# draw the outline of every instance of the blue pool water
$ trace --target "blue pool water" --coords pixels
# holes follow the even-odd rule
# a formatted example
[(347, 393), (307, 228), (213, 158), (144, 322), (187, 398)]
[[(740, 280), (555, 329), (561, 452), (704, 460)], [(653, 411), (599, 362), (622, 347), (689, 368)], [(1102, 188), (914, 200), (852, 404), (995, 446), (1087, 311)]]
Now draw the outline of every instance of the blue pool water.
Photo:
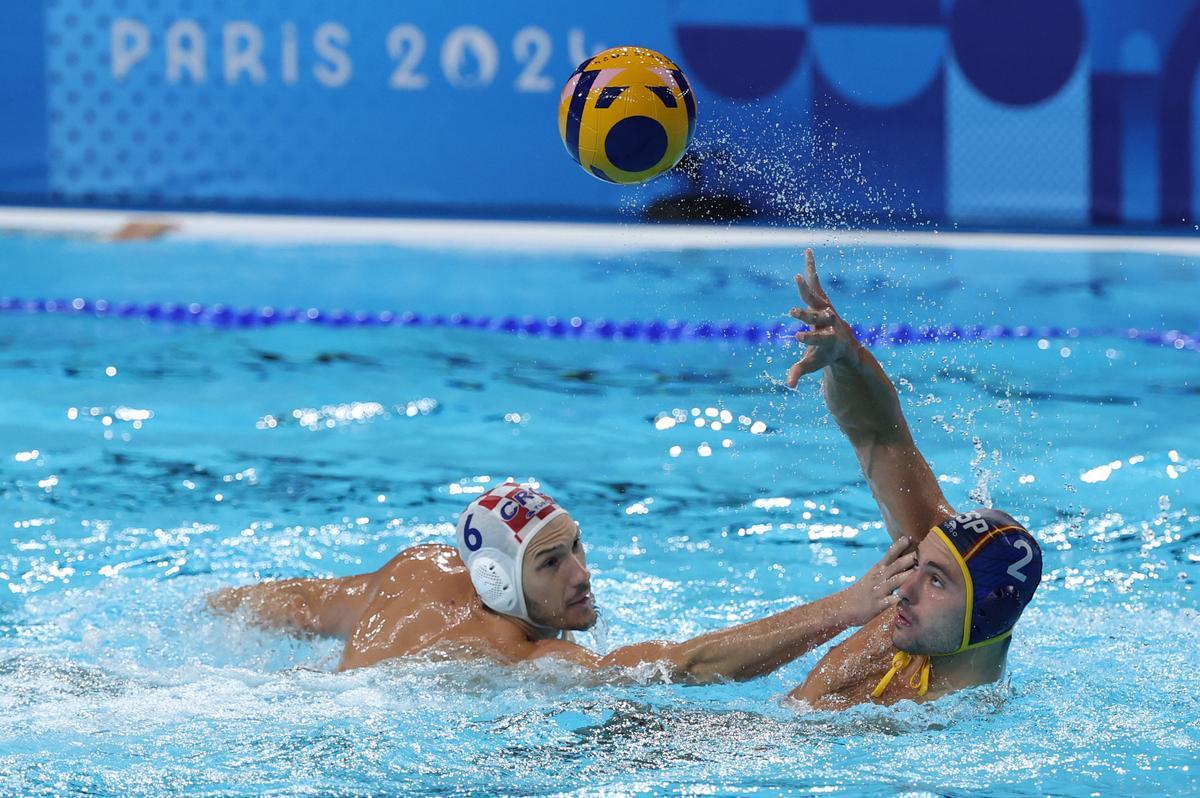
[[(647, 678), (634, 686), (597, 686), (562, 664), (501, 670), (482, 663), (409, 662), (334, 674), (340, 644), (267, 634), (205, 612), (202, 597), (217, 587), (276, 577), (343, 575), (375, 569), (406, 545), (449, 539), (453, 518), (474, 492), (503, 477), (535, 478), (580, 519), (608, 632), (589, 644), (607, 648), (647, 638), (680, 639), (819, 598), (847, 583), (881, 556), (886, 536), (850, 451), (826, 415), (814, 379), (792, 394), (778, 384), (795, 352), (770, 345), (547, 340), (449, 329), (336, 329), (307, 325), (236, 331), (120, 319), (2, 313), (0, 327), (0, 793), (16, 795), (467, 794), (634, 794), (1035, 795), (1191, 794), (1200, 790), (1200, 433), (1200, 355), (1113, 337), (928, 344), (876, 350), (900, 390), (916, 437), (957, 507), (993, 502), (1028, 522), (1046, 550), (1046, 580), (1016, 633), (1005, 682), (926, 704), (814, 714), (781, 701), (825, 649), (754, 682), (692, 689)], [(162, 241), (128, 245), (12, 236), (0, 239), (0, 294), (452, 313), (777, 321), (795, 301), (789, 278), (801, 261), (784, 250), (591, 255), (444, 252), (383, 247), (282, 247)], [(1200, 264), (1177, 256), (849, 249), (819, 253), (829, 290), (847, 318), (864, 323), (1102, 326), (1200, 330)]]

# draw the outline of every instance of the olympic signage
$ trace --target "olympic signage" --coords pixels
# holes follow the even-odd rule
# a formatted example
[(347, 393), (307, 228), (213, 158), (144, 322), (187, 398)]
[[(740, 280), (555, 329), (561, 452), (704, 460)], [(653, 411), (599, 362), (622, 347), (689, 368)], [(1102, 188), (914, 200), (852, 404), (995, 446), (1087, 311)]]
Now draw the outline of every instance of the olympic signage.
[[(611, 0), (600, 10), (577, 4), (374, 2), (332, 5), (318, 0), (254, 0), (222, 6), (179, 0), (31, 0), (9, 5), (0, 34), (7, 78), (0, 86), (0, 202), (537, 218), (750, 218), (808, 225), (859, 223), (898, 226), (947, 223), (1059, 226), (1098, 224), (1194, 226), (1200, 218), (1200, 136), (1195, 128), (1196, 75), (1200, 60), (1200, 0), (1155, 4), (1126, 0), (910, 0), (811, 0), (730, 5), (726, 0)], [(559, 92), (579, 63), (602, 48), (626, 44), (647, 46), (671, 57), (688, 77), (700, 105), (696, 133), (684, 165), (640, 187), (611, 186), (584, 175), (562, 149), (555, 118)]]
[[(423, 27), (410, 23), (395, 24), (374, 42), (359, 43), (346, 24), (335, 20), (322, 21), (306, 31), (296, 22), (288, 19), (269, 29), (246, 19), (211, 23), (208, 29), (193, 17), (173, 20), (157, 33), (147, 21), (122, 16), (110, 22), (110, 75), (116, 83), (124, 82), (134, 70), (155, 69), (168, 84), (222, 81), (227, 85), (280, 83), (291, 87), (309, 79), (326, 88), (345, 89), (355, 77), (354, 49), (373, 46), (386, 52), (393, 64), (387, 72), (365, 77), (399, 91), (423, 91), (440, 79), (446, 86), (458, 89), (490, 88), (496, 80), (502, 60), (509, 57), (518, 68), (510, 87), (519, 92), (548, 93), (559, 91), (561, 74), (551, 73), (551, 61), (557, 50), (565, 51), (570, 62), (580, 63), (603, 46), (588, 44), (583, 28), (569, 28), (557, 45), (551, 32), (537, 24), (524, 25), (503, 41), (479, 25), (457, 25), (435, 42)], [(266, 58), (269, 40), (275, 58)]]

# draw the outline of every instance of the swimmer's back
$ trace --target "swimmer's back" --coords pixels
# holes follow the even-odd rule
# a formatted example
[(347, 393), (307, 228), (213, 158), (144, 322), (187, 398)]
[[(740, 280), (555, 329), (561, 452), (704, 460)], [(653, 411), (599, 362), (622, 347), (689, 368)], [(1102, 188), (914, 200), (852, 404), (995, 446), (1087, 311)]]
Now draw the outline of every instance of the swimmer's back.
[(339, 666), (339, 670), (370, 665), (385, 659), (456, 647), (493, 648), (503, 651), (515, 628), (485, 610), (478, 598), (467, 571), (455, 549), (440, 543), (415, 546), (400, 553), (374, 574), (368, 599), (360, 616), (352, 626)]

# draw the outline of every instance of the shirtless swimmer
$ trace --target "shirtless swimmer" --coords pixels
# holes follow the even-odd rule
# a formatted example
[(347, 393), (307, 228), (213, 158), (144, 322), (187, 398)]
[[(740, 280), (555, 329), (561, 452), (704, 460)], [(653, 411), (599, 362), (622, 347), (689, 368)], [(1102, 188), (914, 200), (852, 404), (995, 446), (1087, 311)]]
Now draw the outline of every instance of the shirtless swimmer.
[(1013, 628), (1041, 582), (1042, 552), (1033, 536), (1005, 512), (984, 508), (960, 514), (951, 508), (929, 466), (913, 441), (894, 387), (879, 364), (835, 311), (819, 280), (811, 250), (806, 251), (806, 275), (795, 278), (805, 308), (794, 308), (790, 314), (813, 328), (796, 336), (808, 349), (788, 372), (788, 387), (795, 387), (802, 376), (823, 369), (822, 384), (827, 406), (852, 444), (892, 539), (918, 541), (919, 564), (898, 588), (899, 601), (829, 652), (791, 696), (819, 709), (837, 709), (868, 701), (890, 704), (903, 699), (930, 700), (957, 690), (998, 680), (1004, 671)]
[(223, 589), (209, 596), (209, 607), (222, 612), (242, 611), (256, 624), (303, 634), (343, 637), (345, 644), (338, 670), (371, 665), (389, 659), (420, 654), (455, 657), (487, 657), (508, 663), (553, 657), (622, 678), (619, 670), (653, 662), (673, 681), (693, 683), (751, 679), (775, 670), (853, 626), (864, 623), (898, 601), (893, 591), (907, 576), (915, 560), (901, 540), (863, 578), (832, 596), (767, 617), (678, 643), (655, 641), (626, 646), (602, 656), (572, 642), (563, 632), (590, 629), (597, 619), (579, 527), (565, 510), (542, 492), (507, 482), (476, 498), (461, 515), (456, 530), (457, 549), (433, 543), (404, 550), (376, 572), (334, 579), (291, 579)]
[(626, 646), (602, 657), (564, 638), (563, 631), (590, 629), (596, 619), (587, 565), (576, 522), (548, 496), (520, 485), (504, 484), (478, 498), (461, 514), (456, 531), (457, 549), (430, 544), (407, 549), (374, 573), (331, 579), (292, 579), (221, 590), (209, 597), (210, 607), (226, 613), (241, 608), (256, 623), (300, 633), (343, 637), (346, 641), (339, 670), (411, 655), (485, 656), (511, 663), (553, 656), (597, 670), (658, 663), (672, 679), (692, 683), (749, 679), (775, 670), (853, 626), (867, 625), (829, 653), (792, 696), (822, 708), (838, 708), (870, 700), (888, 704), (906, 697), (927, 700), (964, 687), (993, 681), (1002, 675), (1012, 628), (1040, 581), (1041, 557), (1036, 541), (1010, 517), (989, 509), (956, 516), (912, 439), (892, 385), (878, 363), (836, 313), (820, 285), (811, 250), (807, 252), (807, 277), (796, 276), (806, 308), (791, 311), (814, 328), (797, 336), (809, 348), (787, 375), (792, 388), (802, 375), (823, 369), (826, 403), (854, 447), (894, 543), (863, 579), (825, 599), (680, 643), (654, 641)]

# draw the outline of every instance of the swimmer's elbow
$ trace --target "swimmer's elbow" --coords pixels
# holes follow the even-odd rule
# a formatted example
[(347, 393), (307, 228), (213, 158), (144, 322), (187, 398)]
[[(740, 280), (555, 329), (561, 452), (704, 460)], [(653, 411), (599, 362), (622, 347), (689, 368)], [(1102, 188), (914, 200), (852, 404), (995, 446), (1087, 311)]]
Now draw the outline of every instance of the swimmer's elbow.
[(659, 669), (670, 682), (691, 685), (705, 685), (753, 679), (762, 674), (761, 668), (746, 667), (740, 658), (735, 661), (712, 650), (712, 646), (696, 645), (693, 640), (686, 643), (674, 643), (663, 641), (649, 641), (615, 650), (601, 660), (600, 665), (605, 667), (634, 668), (653, 666)]
[(758, 674), (730, 674), (710, 663), (703, 662), (681, 669), (675, 680), (689, 685), (700, 686), (722, 683), (746, 681), (755, 677)]
[(811, 675), (805, 682), (797, 686), (789, 693), (788, 697), (793, 701), (805, 703), (813, 707), (817, 706), (830, 695), (829, 691), (817, 685)]
[(634, 669), (650, 665), (659, 668), (671, 682), (696, 683), (696, 669), (685, 651), (679, 645), (663, 641), (649, 641), (616, 649), (601, 659), (598, 665), (608, 668)]
[(206, 603), (211, 610), (223, 614), (242, 613), (249, 624), (262, 628), (277, 629), (291, 634), (306, 635), (326, 634), (303, 589), (298, 589), (295, 581), (269, 582), (218, 590), (207, 597)]
[(714, 651), (712, 646), (691, 646), (683, 644), (674, 647), (672, 662), (672, 680), (691, 685), (708, 685), (721, 683), (746, 681), (756, 678), (766, 672), (754, 662), (748, 662), (741, 656), (730, 657), (724, 648)]
[(206, 607), (209, 611), (219, 614), (230, 614), (236, 611), (244, 599), (247, 587), (225, 587), (206, 595)]

